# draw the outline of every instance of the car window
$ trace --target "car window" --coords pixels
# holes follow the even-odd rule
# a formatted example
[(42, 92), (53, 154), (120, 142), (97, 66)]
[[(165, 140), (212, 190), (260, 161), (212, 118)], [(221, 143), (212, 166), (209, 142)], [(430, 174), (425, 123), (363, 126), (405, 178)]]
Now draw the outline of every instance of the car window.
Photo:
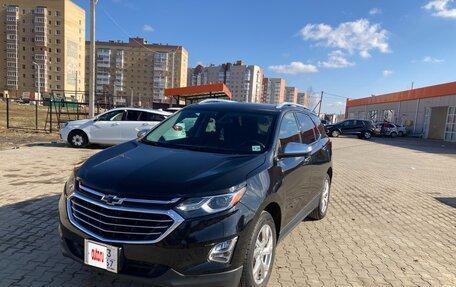
[(236, 153), (248, 154), (265, 152), (270, 144), (275, 124), (276, 114), (261, 112), (248, 112), (200, 109), (194, 109), (183, 109), (166, 120), (143, 139), (145, 143), (193, 150), (224, 153)]
[(300, 127), (301, 137), (302, 143), (306, 144), (310, 144), (316, 141), (317, 136), (319, 132), (318, 131), (315, 126), (315, 125), (309, 116), (303, 113), (298, 112), (296, 114)]
[(142, 121), (159, 121), (159, 122), (163, 121), (166, 117), (162, 115), (151, 112), (144, 112), (146, 111), (142, 112), (141, 116), (139, 120)]
[(310, 116), (313, 121), (317, 127), (318, 130), (320, 134), (325, 134), (325, 128), (323, 124), (323, 121), (320, 120), (317, 115), (313, 114), (310, 115)]
[(343, 126), (353, 126), (355, 121), (353, 120), (348, 120), (344, 122), (343, 121)]
[(111, 111), (101, 115), (98, 118), (99, 121), (121, 121), (124, 113), (124, 110), (114, 110), (116, 111)]
[(136, 121), (140, 120), (140, 117), (142, 113), (141, 111), (131, 110), (127, 110), (126, 117), (125, 116), (124, 121)]
[(289, 112), (284, 115), (280, 128), (279, 135), (279, 139), (281, 148), (286, 147), (284, 146), (290, 142), (302, 143), (301, 142), (299, 128), (294, 115), (292, 112)]

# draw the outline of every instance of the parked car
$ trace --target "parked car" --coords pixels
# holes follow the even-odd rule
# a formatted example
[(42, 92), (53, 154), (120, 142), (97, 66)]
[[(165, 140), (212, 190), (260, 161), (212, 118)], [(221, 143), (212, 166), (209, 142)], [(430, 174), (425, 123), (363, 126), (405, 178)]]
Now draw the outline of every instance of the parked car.
[(375, 134), (379, 136), (389, 136), (393, 138), (397, 137), (398, 135), (398, 130), (396, 125), (392, 123), (386, 122), (377, 122), (375, 125)]
[(333, 137), (337, 137), (340, 135), (356, 135), (360, 138), (369, 139), (375, 134), (375, 129), (373, 124), (371, 121), (365, 120), (347, 119), (332, 125), (326, 125), (325, 127), (327, 134)]
[(326, 120), (321, 120), (321, 123), (325, 126), (329, 124), (330, 123)]
[[(195, 104), (187, 107), (165, 120), (141, 139), (133, 140), (99, 152), (74, 170), (67, 182), (59, 202), (60, 222), (59, 231), (63, 254), (96, 269), (141, 278), (152, 284), (163, 286), (266, 286), (271, 273), (277, 244), (308, 216), (315, 219), (321, 219), (327, 216), (332, 175), (332, 146), (318, 117), (307, 109), (290, 104), (272, 105), (227, 102)], [(185, 123), (185, 133), (167, 138), (166, 134)]]
[(171, 113), (162, 111), (139, 108), (116, 108), (103, 113), (92, 119), (79, 120), (67, 122), (60, 131), (60, 139), (67, 141), (72, 147), (84, 147), (92, 143), (112, 145), (135, 139), (139, 131), (145, 129), (150, 129), (171, 115)]
[(172, 113), (174, 113), (179, 111), (183, 108), (177, 107), (169, 107), (171, 108), (166, 108), (165, 111)]
[(401, 136), (406, 136), (408, 134), (408, 130), (407, 127), (399, 124), (394, 124), (396, 127), (398, 132), (398, 136), (403, 137)]

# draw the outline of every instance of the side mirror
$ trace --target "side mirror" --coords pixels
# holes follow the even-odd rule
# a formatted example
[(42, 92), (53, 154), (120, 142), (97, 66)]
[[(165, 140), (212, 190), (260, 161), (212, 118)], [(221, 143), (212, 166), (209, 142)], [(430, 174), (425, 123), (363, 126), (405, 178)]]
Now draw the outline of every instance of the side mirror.
[(287, 144), (283, 150), (279, 155), (280, 158), (299, 157), (303, 157), (308, 155), (312, 152), (312, 148), (310, 145), (293, 142), (291, 142)]
[(142, 129), (144, 130), (140, 130), (137, 134), (137, 138), (140, 139), (144, 137), (150, 130), (151, 129)]
[(93, 118), (93, 122), (97, 122), (99, 120), (98, 117), (94, 117), (96, 118)]

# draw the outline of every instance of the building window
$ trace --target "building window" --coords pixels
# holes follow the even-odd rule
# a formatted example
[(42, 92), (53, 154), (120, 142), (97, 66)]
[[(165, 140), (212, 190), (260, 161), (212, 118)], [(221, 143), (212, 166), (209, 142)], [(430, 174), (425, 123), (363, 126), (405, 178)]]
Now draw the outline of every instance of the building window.
[(448, 109), (447, 122), (446, 121), (445, 135), (444, 137), (445, 141), (449, 141), (456, 142), (456, 107), (449, 107)]
[(59, 53), (61, 53), (61, 49), (57, 48), (56, 52)]
[(61, 12), (57, 10), (56, 12), (55, 10), (55, 14), (57, 17), (61, 16)]
[(385, 121), (392, 122), (394, 117), (394, 110), (383, 110), (383, 120)]
[(60, 44), (61, 43), (60, 39), (56, 39), (56, 44)]
[(60, 67), (56, 67), (56, 71), (59, 72), (61, 71), (61, 68)]
[(61, 25), (61, 21), (57, 20), (56, 22), (56, 26), (60, 26)]
[(61, 35), (61, 30), (56, 30), (56, 35)]
[(374, 122), (376, 122), (378, 120), (377, 111), (375, 110), (371, 110), (373, 111), (369, 111), (368, 114), (368, 120), (370, 120)]

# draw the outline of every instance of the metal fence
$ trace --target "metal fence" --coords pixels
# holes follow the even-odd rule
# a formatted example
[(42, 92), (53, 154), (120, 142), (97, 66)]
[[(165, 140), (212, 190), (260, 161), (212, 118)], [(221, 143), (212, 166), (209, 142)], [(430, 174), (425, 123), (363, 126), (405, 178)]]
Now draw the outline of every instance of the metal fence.
[[(58, 131), (66, 122), (89, 118), (89, 105), (85, 102), (70, 101), (63, 99), (55, 99), (53, 97), (40, 100), (13, 98), (8, 98), (4, 99), (6, 103), (6, 127), (9, 129), (20, 129), (41, 131), (50, 132)], [(95, 105), (95, 115), (119, 106), (113, 104), (112, 101), (102, 101), (98, 100)], [(165, 109), (169, 107), (169, 103), (152, 103), (154, 109)]]

